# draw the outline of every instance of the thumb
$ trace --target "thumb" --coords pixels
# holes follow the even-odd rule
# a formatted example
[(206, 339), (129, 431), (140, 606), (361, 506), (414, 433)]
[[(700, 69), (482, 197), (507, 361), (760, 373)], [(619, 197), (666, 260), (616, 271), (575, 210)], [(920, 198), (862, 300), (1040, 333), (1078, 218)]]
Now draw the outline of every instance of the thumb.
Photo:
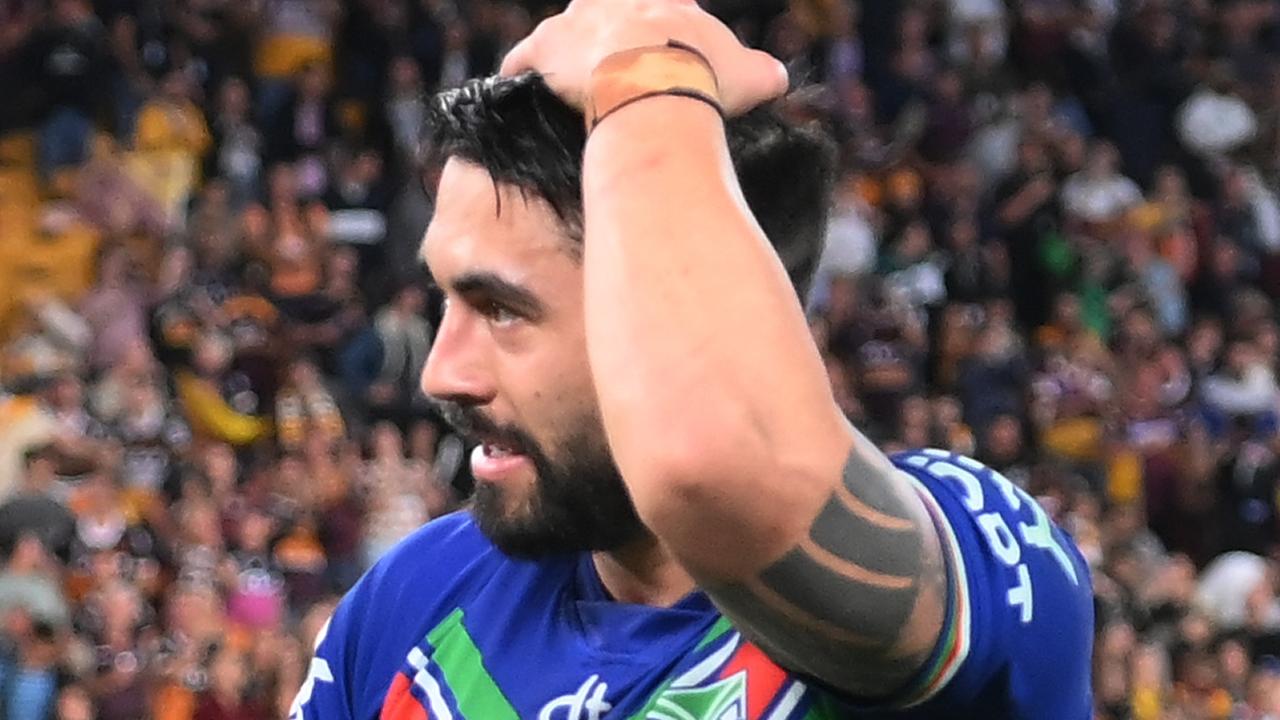
[(744, 111), (782, 96), (787, 92), (789, 85), (789, 77), (785, 65), (766, 52), (752, 49), (741, 64), (740, 77), (741, 98), (731, 99), (726, 98), (727, 104), (737, 111)]
[(769, 99), (780, 97), (788, 91), (790, 83), (789, 73), (784, 63), (765, 51), (753, 50), (752, 55), (753, 72), (765, 79), (764, 89)]

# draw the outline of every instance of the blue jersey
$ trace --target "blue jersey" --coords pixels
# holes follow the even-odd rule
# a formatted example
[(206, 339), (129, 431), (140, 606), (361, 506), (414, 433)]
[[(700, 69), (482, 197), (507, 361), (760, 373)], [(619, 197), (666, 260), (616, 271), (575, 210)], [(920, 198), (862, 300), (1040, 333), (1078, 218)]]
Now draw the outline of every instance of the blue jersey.
[(524, 561), (503, 556), (481, 533), (466, 513), (431, 522), (386, 555), (345, 597), (317, 641), (317, 652), (291, 713), (291, 720), (358, 718), (362, 720), (818, 720), (826, 717), (877, 720), (936, 720), (944, 718), (1087, 720), (1091, 717), (1090, 670), (1093, 611), (1089, 572), (1076, 547), (1034, 500), (1002, 476), (972, 460), (945, 452), (928, 450), (897, 455), (893, 462), (919, 491), (940, 529), (953, 585), (940, 642), (914, 682), (893, 703), (865, 706), (779, 667), (721, 616), (705, 595), (695, 592), (668, 609), (610, 601), (587, 553)]

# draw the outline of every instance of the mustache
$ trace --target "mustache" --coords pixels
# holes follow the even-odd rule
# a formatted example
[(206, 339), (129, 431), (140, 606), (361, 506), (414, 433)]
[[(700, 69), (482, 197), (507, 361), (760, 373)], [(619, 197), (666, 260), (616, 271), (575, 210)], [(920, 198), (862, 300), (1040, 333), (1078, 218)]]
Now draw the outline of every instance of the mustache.
[(526, 435), (516, 427), (500, 425), (477, 408), (463, 405), (452, 401), (432, 400), (436, 410), (446, 423), (469, 444), (478, 444), (484, 440), (500, 442), (518, 448), (527, 448)]

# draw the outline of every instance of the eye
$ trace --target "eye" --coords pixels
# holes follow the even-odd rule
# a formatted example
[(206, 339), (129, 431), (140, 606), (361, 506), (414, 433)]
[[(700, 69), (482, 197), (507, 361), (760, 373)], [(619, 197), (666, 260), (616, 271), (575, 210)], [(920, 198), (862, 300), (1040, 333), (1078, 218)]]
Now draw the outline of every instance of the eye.
[(492, 324), (499, 326), (509, 326), (523, 319), (519, 314), (500, 304), (491, 302), (480, 306), (477, 310)]

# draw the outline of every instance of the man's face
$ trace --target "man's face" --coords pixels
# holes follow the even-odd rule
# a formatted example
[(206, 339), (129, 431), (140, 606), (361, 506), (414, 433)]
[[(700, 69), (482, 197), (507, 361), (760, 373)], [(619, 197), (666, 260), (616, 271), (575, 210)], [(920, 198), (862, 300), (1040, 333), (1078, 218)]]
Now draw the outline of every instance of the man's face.
[(644, 534), (607, 444), (588, 365), (584, 320), (582, 268), (573, 245), (549, 205), (510, 186), (497, 186), (485, 170), (455, 158), (446, 163), (440, 183), (436, 210), (422, 252), (432, 275), (446, 294), (445, 311), (422, 378), (423, 391), (440, 403), (448, 421), (469, 440), (479, 443), (470, 460), (476, 484), (473, 513), (481, 529), (503, 552), (526, 557), (558, 552), (612, 550)]
[(78, 380), (73, 377), (65, 376), (56, 381), (51, 393), (51, 403), (57, 410), (68, 411), (75, 410), (80, 406), (82, 399), (82, 389)]

